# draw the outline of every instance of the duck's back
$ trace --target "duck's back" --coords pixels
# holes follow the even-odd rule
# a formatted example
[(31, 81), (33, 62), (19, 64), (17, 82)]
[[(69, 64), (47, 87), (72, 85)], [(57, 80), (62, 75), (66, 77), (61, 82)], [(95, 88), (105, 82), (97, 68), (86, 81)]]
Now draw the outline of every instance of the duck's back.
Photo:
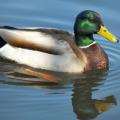
[(11, 27), (6, 26), (2, 27), (0, 29), (1, 47), (2, 46), (6, 43), (5, 42), (13, 46), (23, 48), (29, 49), (36, 50), (44, 52), (53, 52), (53, 54), (60, 54), (58, 53), (64, 51), (65, 47), (67, 46), (68, 42), (72, 40), (73, 42), (73, 36), (71, 33), (61, 30), (53, 29), (39, 28), (35, 29), (30, 28), (32, 29), (25, 28), (27, 29), (19, 29)]

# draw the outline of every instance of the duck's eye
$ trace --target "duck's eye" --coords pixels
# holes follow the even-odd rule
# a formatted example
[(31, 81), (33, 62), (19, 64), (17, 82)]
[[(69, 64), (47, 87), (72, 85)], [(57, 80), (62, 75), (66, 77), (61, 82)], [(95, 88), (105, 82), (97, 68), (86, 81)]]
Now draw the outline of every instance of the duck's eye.
[(94, 19), (90, 19), (88, 20), (92, 23), (96, 23), (98, 22)]
[(94, 22), (94, 20), (93, 19), (89, 19), (90, 22)]

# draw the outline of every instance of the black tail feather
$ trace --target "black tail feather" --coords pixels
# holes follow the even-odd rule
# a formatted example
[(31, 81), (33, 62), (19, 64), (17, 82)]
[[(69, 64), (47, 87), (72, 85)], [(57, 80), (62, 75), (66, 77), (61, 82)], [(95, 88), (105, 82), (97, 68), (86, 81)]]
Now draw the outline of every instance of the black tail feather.
[(16, 28), (15, 27), (7, 26), (0, 26), (1, 29), (7, 29), (16, 30)]
[(6, 43), (2, 37), (0, 35), (0, 48), (4, 46)]

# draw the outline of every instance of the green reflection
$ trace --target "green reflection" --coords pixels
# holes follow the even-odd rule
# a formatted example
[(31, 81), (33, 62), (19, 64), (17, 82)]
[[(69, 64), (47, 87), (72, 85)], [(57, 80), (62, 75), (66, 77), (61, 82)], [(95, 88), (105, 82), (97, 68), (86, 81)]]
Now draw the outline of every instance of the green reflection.
[(72, 104), (74, 113), (76, 114), (78, 119), (83, 120), (88, 120), (96, 118), (98, 115), (109, 110), (111, 108), (117, 104), (116, 101), (115, 97), (113, 95), (109, 96), (104, 97), (106, 98), (100, 99), (93, 99), (92, 96), (92, 91), (96, 89), (95, 88), (100, 85), (104, 78), (105, 81), (106, 73), (107, 72), (103, 72), (99, 71), (100, 72), (96, 72), (92, 73), (94, 72), (88, 74), (88, 73), (81, 76), (80, 79), (74, 80), (74, 85), (72, 99)]

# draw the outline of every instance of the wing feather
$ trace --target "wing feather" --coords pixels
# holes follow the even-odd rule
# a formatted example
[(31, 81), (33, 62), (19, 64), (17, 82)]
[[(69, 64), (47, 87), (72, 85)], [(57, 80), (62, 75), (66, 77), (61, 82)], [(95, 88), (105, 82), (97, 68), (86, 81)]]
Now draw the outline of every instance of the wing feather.
[[(64, 42), (66, 42), (67, 43), (66, 39), (71, 39), (72, 37), (72, 35), (67, 32), (53, 29), (42, 29), (44, 28), (36, 29), (20, 29), (9, 27), (2, 27), (4, 28), (0, 28), (0, 37), (9, 44), (16, 47), (25, 48), (29, 49), (36, 50), (43, 52), (46, 52), (50, 54), (60, 54), (62, 53), (64, 48), (65, 48)], [(60, 40), (63, 41), (63, 42), (60, 42)]]

